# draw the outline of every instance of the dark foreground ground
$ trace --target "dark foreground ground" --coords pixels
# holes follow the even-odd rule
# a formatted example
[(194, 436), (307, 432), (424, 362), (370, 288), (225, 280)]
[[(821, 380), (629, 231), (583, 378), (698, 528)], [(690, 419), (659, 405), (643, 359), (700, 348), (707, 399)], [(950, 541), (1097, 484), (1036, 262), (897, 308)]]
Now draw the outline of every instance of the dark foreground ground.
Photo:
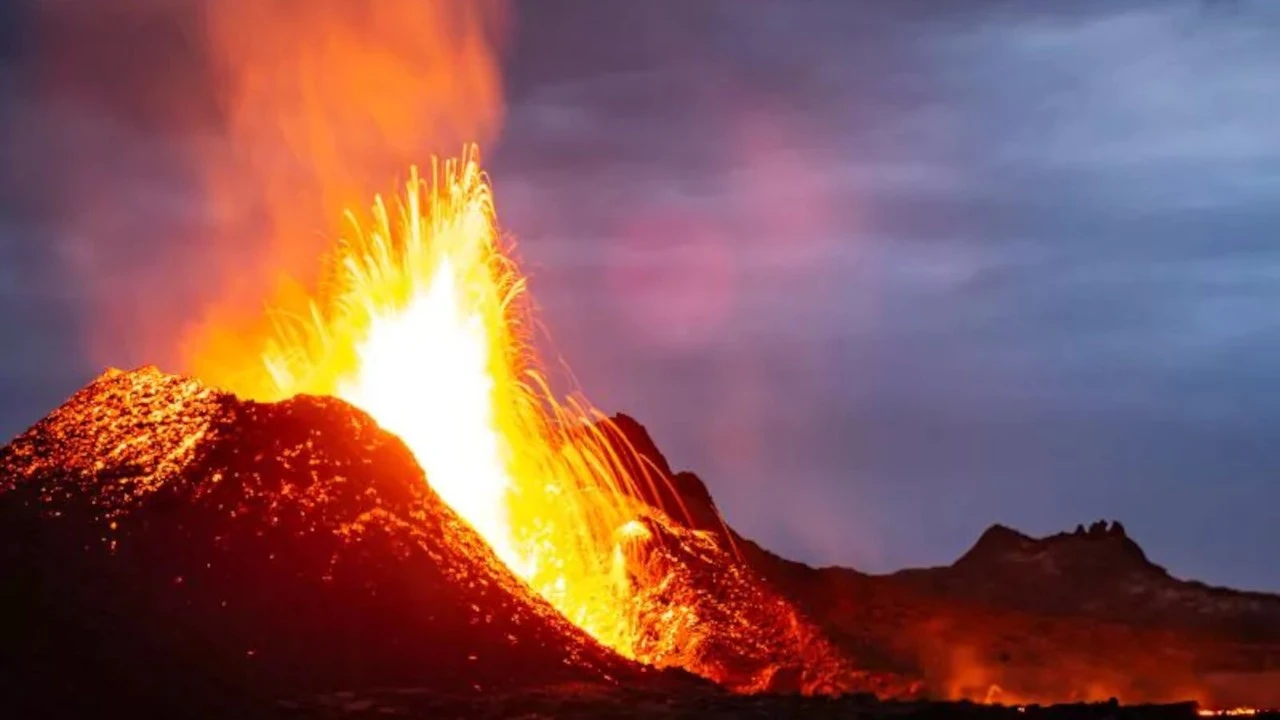
[[(338, 693), (299, 703), (283, 703), (275, 717), (297, 719), (342, 718), (346, 720), (369, 718), (451, 718), (483, 720), (518, 718), (525, 720), (580, 720), (646, 718), (690, 720), (790, 718), (820, 719), (827, 718), (967, 718), (976, 720), (1192, 720), (1198, 717), (1195, 703), (1125, 706), (1112, 702), (1106, 703), (1013, 707), (985, 705), (966, 702), (882, 702), (869, 695), (848, 695), (840, 697), (809, 697), (794, 695), (736, 695), (714, 692), (675, 695), (588, 686), (567, 686), (519, 694), (472, 696), (451, 696), (412, 690), (391, 690), (375, 693)], [(1260, 720), (1280, 720), (1280, 711), (1257, 713), (1251, 717)]]

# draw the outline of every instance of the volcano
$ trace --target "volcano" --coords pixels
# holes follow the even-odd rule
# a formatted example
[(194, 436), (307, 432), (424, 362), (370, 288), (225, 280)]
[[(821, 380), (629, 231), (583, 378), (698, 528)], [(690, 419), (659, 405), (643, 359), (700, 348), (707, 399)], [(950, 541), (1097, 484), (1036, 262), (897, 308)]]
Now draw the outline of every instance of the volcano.
[(890, 673), (865, 671), (739, 554), (702, 483), (689, 474), (673, 474), (640, 425), (625, 416), (602, 426), (616, 444), (635, 442), (670, 480), (637, 495), (637, 514), (621, 531), (615, 566), (628, 590), (626, 626), (634, 628), (635, 662), (602, 645), (512, 574), (480, 536), (439, 497), (405, 445), (362, 412), (338, 399), (303, 395), (271, 404), (252, 401), (146, 367), (132, 372), (109, 371), (0, 451), (0, 580), (6, 595), (0, 674), (11, 696), (76, 712), (104, 705), (185, 713), (214, 712), (336, 691), (409, 686), (423, 692), (493, 694), (562, 685), (697, 690), (713, 687), (695, 674), (738, 692), (915, 694), (920, 684)]
[(273, 698), (401, 685), (428, 691), (504, 692), (569, 682), (651, 687), (669, 682), (747, 692), (915, 694), (918, 681), (864, 669), (743, 556), (699, 479), (671, 469), (638, 423), (626, 417), (606, 418), (577, 395), (553, 395), (534, 350), (530, 329), (538, 326), (524, 278), (496, 221), (489, 181), (472, 147), (457, 159), (435, 162), (426, 178), (415, 169), (393, 205), (379, 198), (326, 260), (325, 279), (300, 312), (277, 311), (259, 352), (232, 353), (235, 363), (199, 380), (166, 375), (153, 368), (105, 374), (0, 453), (0, 544), (18, 641), (5, 648), (6, 682), (45, 688), (48, 697), (131, 696), (190, 711), (192, 699)]
[(624, 624), (634, 629), (635, 662), (600, 644), (509, 571), (483, 539), (436, 494), (408, 448), (361, 411), (338, 399), (302, 395), (273, 404), (248, 401), (188, 379), (148, 369), (104, 374), (0, 451), (0, 585), (6, 593), (0, 683), (34, 715), (63, 710), (73, 716), (103, 706), (170, 714), (234, 714), (283, 699), (408, 686), (418, 692), (486, 696), (562, 686), (704, 694), (716, 685), (736, 692), (875, 693), (882, 697), (932, 697), (1013, 702), (1121, 699), (1132, 703), (1196, 699), (1217, 707), (1273, 705), (1280, 656), (1280, 597), (1215, 588), (1174, 578), (1152, 562), (1118, 522), (1039, 539), (996, 525), (953, 565), (877, 576), (846, 568), (813, 568), (778, 557), (738, 534), (725, 522), (701, 479), (672, 469), (641, 424), (623, 414), (601, 422), (604, 437), (634, 453), (615, 455), (619, 462), (645, 462), (662, 481), (633, 489), (638, 514), (619, 531), (618, 564), (630, 600)]
[(127, 708), (136, 715), (236, 715), (286, 699), (409, 688), (418, 693), (488, 699), (567, 686), (575, 698), (642, 691), (686, 698), (714, 695), (716, 686), (740, 693), (848, 694), (1033, 702), (1119, 698), (1131, 703), (1198, 700), (1216, 707), (1274, 705), (1280, 645), (1280, 597), (1215, 588), (1172, 578), (1115, 522), (1039, 539), (996, 525), (953, 565), (872, 576), (847, 568), (813, 568), (778, 557), (736, 533), (723, 519), (706, 487), (694, 474), (673, 471), (642, 425), (624, 414), (600, 423), (608, 441), (634, 451), (614, 458), (651, 466), (663, 481), (633, 489), (638, 514), (620, 530), (619, 554), (636, 662), (599, 643), (508, 570), (483, 539), (436, 494), (408, 448), (361, 411), (338, 399), (302, 395), (272, 404), (252, 401), (146, 367), (132, 372), (108, 371), (0, 451), (0, 586), (5, 594), (0, 682), (18, 715), (80, 715), (102, 707)]
[(5, 594), (0, 677), (7, 698), (27, 699), (33, 717), (57, 706), (72, 711), (106, 707), (154, 708), (176, 717), (244, 706), (258, 700), (354, 688), (407, 686), (453, 692), (490, 692), (563, 683), (695, 683), (649, 670), (604, 648), (511, 575), (476, 533), (438, 498), (403, 443), (377, 427), (367, 415), (336, 399), (302, 396), (270, 405), (243, 401), (190, 380), (145, 370), (106, 373), (0, 452), (0, 586)]

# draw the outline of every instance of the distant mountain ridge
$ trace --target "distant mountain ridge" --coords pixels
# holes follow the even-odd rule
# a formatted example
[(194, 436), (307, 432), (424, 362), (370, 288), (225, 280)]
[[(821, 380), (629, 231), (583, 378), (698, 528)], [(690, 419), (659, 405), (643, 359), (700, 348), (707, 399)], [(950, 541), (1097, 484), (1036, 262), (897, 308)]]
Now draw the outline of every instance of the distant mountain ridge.
[[(1102, 521), (1039, 539), (1000, 524), (990, 527), (951, 565), (875, 575), (844, 567), (817, 568), (779, 556), (741, 536), (723, 521), (705, 484), (692, 473), (673, 473), (680, 496), (657, 501), (676, 518), (682, 508), (706, 529), (719, 528), (746, 559), (815, 620), (865, 668), (923, 678), (931, 693), (953, 698), (1049, 701), (1073, 699), (1103, 700), (1115, 695), (1129, 702), (1160, 702), (1193, 698), (1212, 706), (1280, 706), (1280, 595), (1234, 590), (1176, 578), (1151, 560), (1120, 522)], [(632, 420), (624, 425), (635, 448), (652, 448), (658, 466), (670, 469), (643, 427)]]
[(985, 531), (974, 546), (949, 567), (905, 570), (893, 574), (898, 579), (939, 595), (1008, 610), (1056, 614), (1192, 632), (1207, 631), (1242, 642), (1280, 642), (1280, 595), (1237, 590), (1174, 578), (1162, 567), (1152, 562), (1119, 522), (1099, 521), (1089, 526), (1037, 539), (998, 524)]

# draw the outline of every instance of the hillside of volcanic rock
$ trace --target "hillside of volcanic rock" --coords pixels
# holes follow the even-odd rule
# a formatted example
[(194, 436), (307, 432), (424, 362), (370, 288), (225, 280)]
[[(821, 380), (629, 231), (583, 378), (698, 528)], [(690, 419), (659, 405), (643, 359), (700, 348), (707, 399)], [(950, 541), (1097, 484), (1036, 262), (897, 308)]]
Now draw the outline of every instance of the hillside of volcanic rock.
[(189, 380), (147, 369), (126, 373), (111, 370), (0, 451), (0, 587), (5, 611), (0, 621), (0, 691), (23, 718), (58, 709), (71, 714), (129, 702), (177, 717), (233, 711), (236, 701), (380, 687), (492, 692), (562, 683), (695, 684), (691, 678), (647, 670), (603, 648), (564, 619), (506, 570), (474, 532), (437, 498), (407, 448), (361, 412), (333, 398), (300, 397), (274, 404), (249, 403)]
[[(273, 698), (409, 687), (416, 692), (502, 694), (556, 686), (706, 689), (688, 675), (647, 670), (598, 645), (513, 577), (465, 522), (441, 502), (406, 447), (363, 413), (338, 400), (305, 396), (272, 405), (244, 401), (189, 380), (146, 370), (107, 373), (0, 451), (0, 587), (6, 612), (0, 622), (0, 689), (17, 715), (82, 714), (105, 707), (151, 708), (158, 716), (235, 714)], [(1197, 699), (1215, 706), (1280, 704), (1280, 598), (1181, 582), (1154, 565), (1118, 525), (1099, 525), (1039, 540), (996, 526), (954, 565), (875, 576), (844, 568), (813, 568), (777, 557), (732, 532), (696, 475), (674, 472), (639, 422), (620, 415), (605, 427), (652, 466), (661, 481), (634, 491), (647, 507), (618, 532), (617, 563), (632, 591), (633, 654), (658, 666), (688, 669), (737, 691), (874, 692), (884, 695), (1031, 701), (1120, 698), (1130, 703)]]
[(705, 485), (694, 474), (673, 472), (642, 426), (624, 415), (613, 420), (630, 442), (670, 479), (641, 498), (734, 553), (798, 611), (804, 624), (818, 628), (847, 664), (877, 676), (920, 681), (929, 697), (1044, 702), (1120, 698), (1128, 702), (1170, 702), (1194, 698), (1215, 707), (1280, 705), (1280, 596), (1231, 590), (1177, 579), (1152, 562), (1119, 523), (1099, 523), (1039, 540), (1002, 526), (992, 527), (954, 565), (875, 576), (840, 567), (815, 568), (782, 558), (741, 537), (724, 524)]
[(976, 545), (953, 565), (877, 576), (846, 568), (813, 568), (779, 558), (748, 542), (744, 551), (755, 566), (781, 587), (865, 667), (894, 670), (924, 679), (932, 694), (947, 698), (1039, 702), (1119, 698), (1126, 702), (1170, 702), (1194, 698), (1211, 707), (1272, 706), (1280, 703), (1280, 597), (1229, 590), (1176, 579), (1151, 562), (1121, 526), (1103, 524), (1038, 540), (999, 526), (986, 531)]
[(969, 551), (949, 567), (902, 571), (898, 577), (934, 594), (1005, 609), (1078, 617), (1186, 632), (1206, 632), (1232, 640), (1280, 644), (1280, 596), (1231, 590), (1177, 579), (1151, 561), (1119, 522), (1098, 521), (1088, 528), (1079, 525), (1074, 531), (1036, 539), (1000, 525), (989, 528)]
[[(1065, 658), (1074, 658), (1076, 677), (1094, 677), (1097, 690), (1148, 701), (1189, 693), (1214, 706), (1273, 706), (1280, 703), (1280, 596), (1221, 588), (1176, 578), (1150, 559), (1119, 522), (1101, 522), (1039, 539), (999, 525), (989, 528), (969, 551), (948, 567), (901, 571), (892, 578), (921, 594), (958, 606), (982, 608), (1012, 617), (1036, 617)], [(996, 653), (996, 659), (1010, 658), (1005, 665), (1017, 668), (1016, 658), (1031, 655), (1031, 648), (1010, 647)]]
[[(633, 594), (631, 627), (636, 628), (635, 655), (657, 666), (685, 668), (737, 692), (779, 692), (827, 695), (871, 691), (882, 697), (910, 698), (919, 694), (920, 683), (889, 672), (871, 672), (859, 666), (790, 600), (750, 565), (737, 550), (706, 488), (694, 474), (673, 472), (644, 428), (628, 415), (618, 415), (602, 426), (618, 446), (635, 452), (618, 452), (619, 458), (643, 458), (656, 472), (656, 483), (641, 483), (635, 494), (651, 508), (629, 524), (624, 535), (627, 579)], [(622, 468), (632, 477), (643, 476), (635, 465)]]

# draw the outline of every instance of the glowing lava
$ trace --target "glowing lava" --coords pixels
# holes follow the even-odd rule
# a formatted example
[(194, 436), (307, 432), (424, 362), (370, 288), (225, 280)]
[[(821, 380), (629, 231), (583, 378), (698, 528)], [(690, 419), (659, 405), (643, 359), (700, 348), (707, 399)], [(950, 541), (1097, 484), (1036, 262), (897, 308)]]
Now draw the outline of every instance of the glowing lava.
[(329, 273), (306, 318), (280, 318), (263, 358), (278, 395), (333, 394), (361, 408), (406, 442), (425, 471), (431, 487), (488, 541), (498, 558), (572, 620), (606, 644), (630, 656), (633, 632), (628, 621), (625, 541), (633, 535), (632, 483), (597, 413), (583, 402), (555, 403), (539, 369), (527, 335), (532, 324), (523, 279), (502, 242), (495, 217), (490, 187), (472, 149), (457, 160), (433, 164), (430, 178), (412, 174), (402, 198), (391, 208), (379, 197), (366, 225), (349, 213), (351, 233), (340, 242), (328, 265)]
[[(337, 395), (372, 414), (384, 427), (399, 435), (413, 450), (441, 496), (487, 539), (502, 559), (511, 565), (515, 561), (504, 500), (511, 484), (503, 459), (503, 443), (496, 426), (493, 411), (494, 382), (486, 372), (490, 354), (482, 318), (465, 310), (452, 263), (445, 256), (424, 290), (413, 297), (400, 315), (373, 316), (367, 338), (356, 348), (360, 370), (353, 380), (340, 384)], [(441, 347), (451, 348), (449, 352), (432, 351)]]

